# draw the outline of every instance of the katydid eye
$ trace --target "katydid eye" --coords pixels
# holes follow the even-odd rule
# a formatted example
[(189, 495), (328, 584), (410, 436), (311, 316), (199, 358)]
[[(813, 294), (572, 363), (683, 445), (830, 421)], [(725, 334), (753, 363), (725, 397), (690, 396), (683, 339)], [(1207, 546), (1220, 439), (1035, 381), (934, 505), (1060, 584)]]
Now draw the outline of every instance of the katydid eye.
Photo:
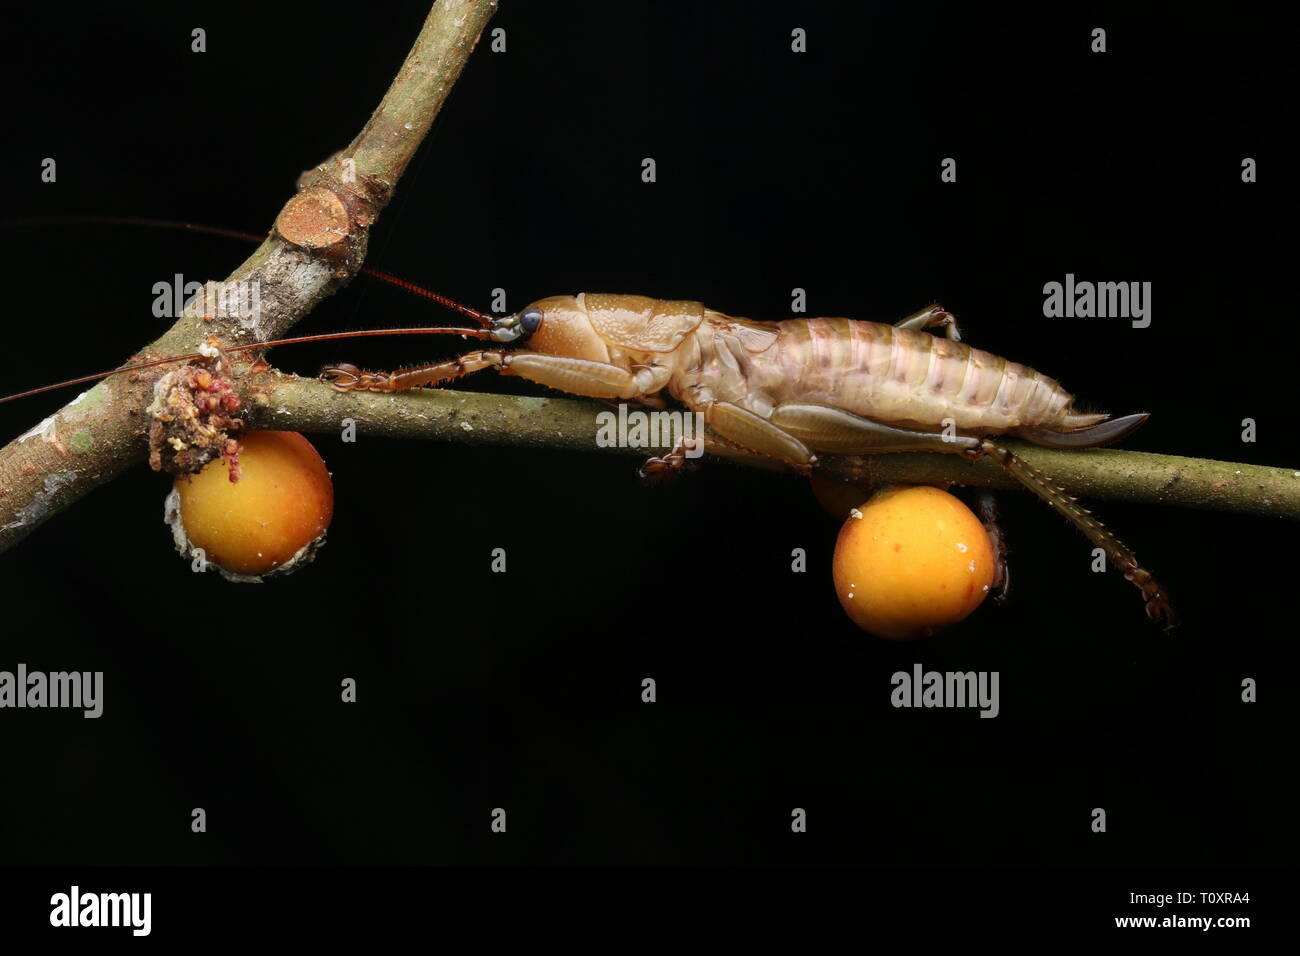
[(543, 316), (541, 310), (534, 308), (528, 308), (521, 315), (521, 324), (525, 332), (532, 333), (536, 331), (541, 324)]

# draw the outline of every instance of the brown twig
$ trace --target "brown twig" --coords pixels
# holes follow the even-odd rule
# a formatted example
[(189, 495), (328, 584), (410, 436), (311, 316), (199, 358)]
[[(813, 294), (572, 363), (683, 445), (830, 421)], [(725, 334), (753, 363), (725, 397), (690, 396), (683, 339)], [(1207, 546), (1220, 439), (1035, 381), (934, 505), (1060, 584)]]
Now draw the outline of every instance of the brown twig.
[[(643, 458), (659, 453), (642, 448), (599, 448), (597, 414), (607, 409), (598, 403), (570, 399), (506, 396), (455, 390), (428, 390), (387, 394), (360, 392), (340, 393), (319, 382), (270, 373), (258, 387), (266, 403), (255, 412), (254, 427), (338, 434), (349, 419), (359, 434), (604, 453), (625, 453)], [(1146, 502), (1300, 520), (1300, 470), (1147, 453), (1122, 449), (1056, 450), (1015, 442), (1006, 442), (1019, 455), (1061, 482), (1073, 493), (1088, 498)], [(817, 472), (826, 477), (862, 483), (956, 484), (997, 488), (1019, 488), (1001, 467), (987, 460), (973, 465), (958, 456), (914, 453), (875, 456), (870, 459), (827, 456)], [(721, 456), (743, 464), (771, 467), (767, 461), (728, 452)]]

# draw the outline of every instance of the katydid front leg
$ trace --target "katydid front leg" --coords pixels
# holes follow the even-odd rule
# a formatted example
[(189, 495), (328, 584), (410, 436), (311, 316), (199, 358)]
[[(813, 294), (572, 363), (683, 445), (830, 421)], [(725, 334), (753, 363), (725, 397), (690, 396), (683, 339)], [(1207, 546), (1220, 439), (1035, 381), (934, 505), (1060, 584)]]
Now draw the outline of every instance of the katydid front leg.
[(338, 391), (361, 390), (383, 392), (393, 392), (446, 383), (490, 367), (496, 367), (502, 374), (513, 375), (572, 394), (595, 398), (637, 400), (660, 391), (669, 382), (670, 370), (660, 366), (639, 366), (633, 371), (601, 362), (520, 350), (509, 352), (481, 349), (441, 363), (409, 367), (391, 372), (364, 372), (351, 365), (332, 366), (323, 370), (320, 376)]
[(453, 380), (500, 363), (501, 352), (479, 351), (466, 354), (449, 361), (435, 364), (409, 367), (390, 372), (368, 372), (346, 363), (321, 369), (320, 378), (336, 390), (344, 392), (354, 391), (394, 392), (434, 385)]
[[(653, 408), (663, 408), (666, 404), (658, 394), (667, 384), (671, 371), (661, 366), (637, 366), (632, 372), (606, 363), (525, 351), (480, 350), (440, 363), (410, 367), (387, 373), (364, 372), (352, 365), (331, 366), (321, 371), (321, 377), (339, 391), (358, 390), (392, 392), (442, 384), (490, 367), (496, 367), (504, 374), (515, 375), (569, 393), (607, 400), (635, 401)], [(663, 458), (649, 458), (642, 470), (642, 476), (668, 477), (680, 470), (685, 459), (688, 440), (679, 439), (679, 446)], [(692, 440), (702, 443), (703, 435)]]

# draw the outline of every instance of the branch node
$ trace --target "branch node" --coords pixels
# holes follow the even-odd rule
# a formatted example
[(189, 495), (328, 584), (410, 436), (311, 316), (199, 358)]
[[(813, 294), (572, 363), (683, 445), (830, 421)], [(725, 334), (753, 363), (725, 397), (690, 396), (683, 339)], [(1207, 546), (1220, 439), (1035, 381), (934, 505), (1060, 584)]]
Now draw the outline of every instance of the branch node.
[(327, 187), (319, 185), (308, 188), (290, 198), (276, 218), (275, 227), (280, 237), (291, 244), (317, 255), (340, 246), (346, 246), (357, 229), (347, 205), (339, 195)]

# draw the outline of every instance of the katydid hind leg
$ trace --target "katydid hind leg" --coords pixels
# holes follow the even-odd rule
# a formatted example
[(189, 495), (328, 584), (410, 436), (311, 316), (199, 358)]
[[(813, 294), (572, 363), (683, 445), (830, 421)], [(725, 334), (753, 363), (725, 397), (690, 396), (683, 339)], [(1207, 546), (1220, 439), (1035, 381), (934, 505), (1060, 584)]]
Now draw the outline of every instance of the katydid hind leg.
[(991, 441), (970, 436), (950, 436), (901, 428), (873, 421), (830, 406), (784, 404), (773, 410), (772, 422), (818, 451), (852, 454), (873, 454), (920, 451), (960, 454), (973, 461), (988, 455), (1020, 483), (1072, 523), (1090, 540), (1103, 549), (1111, 563), (1142, 592), (1148, 617), (1173, 627), (1176, 619), (1167, 594), (1147, 569), (1141, 566), (1134, 553), (1052, 479), (1006, 448)]
[(806, 444), (788, 430), (771, 421), (732, 403), (715, 401), (701, 407), (705, 424), (730, 446), (754, 454), (783, 462), (801, 474), (810, 474), (818, 459)]
[(1169, 594), (1138, 561), (1136, 555), (1062, 487), (1041, 471), (1003, 446), (986, 439), (981, 442), (980, 455), (991, 457), (1011, 476), (1077, 527), (1083, 534), (1106, 554), (1108, 561), (1142, 592), (1147, 617), (1163, 624), (1165, 631), (1177, 626), (1177, 617), (1169, 601)]
[(981, 441), (977, 438), (908, 429), (872, 420), (833, 406), (811, 404), (783, 403), (772, 411), (771, 423), (816, 451), (854, 455), (920, 451), (977, 454)]

